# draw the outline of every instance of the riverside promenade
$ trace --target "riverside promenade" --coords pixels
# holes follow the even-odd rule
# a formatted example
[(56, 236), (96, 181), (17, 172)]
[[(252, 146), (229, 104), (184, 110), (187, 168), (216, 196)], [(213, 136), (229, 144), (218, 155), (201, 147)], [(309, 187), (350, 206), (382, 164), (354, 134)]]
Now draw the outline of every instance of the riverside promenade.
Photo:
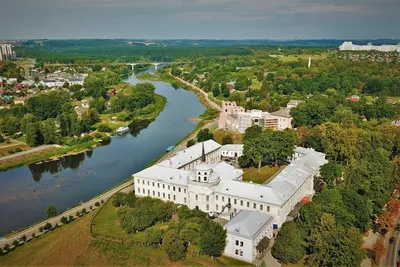
[[(77, 212), (81, 212), (85, 208), (87, 212), (91, 212), (99, 207), (95, 205), (97, 201), (101, 206), (102, 201), (104, 203), (116, 193), (120, 191), (124, 191), (126, 192), (133, 191), (134, 187), (134, 181), (132, 179), (96, 197), (84, 203), (79, 204), (75, 207), (65, 211), (57, 216), (35, 224), (24, 229), (12, 233), (0, 240), (0, 248), (4, 248), (7, 244), (10, 248), (14, 248), (13, 242), (18, 238), (25, 236), (27, 240), (32, 239), (34, 234), (35, 238), (47, 232), (47, 231), (40, 232), (40, 228), (49, 223), (54, 227), (57, 224), (62, 226), (61, 219), (63, 217), (69, 218), (71, 216), (77, 219)], [(160, 158), (156, 163), (160, 162), (174, 155), (179, 151), (185, 149), (187, 141), (194, 138), (199, 130), (207, 128), (211, 129), (217, 125), (217, 121), (216, 118), (188, 136), (177, 145), (177, 147)], [(208, 99), (208, 94), (203, 91), (198, 87), (191, 84), (171, 74), (175, 79), (184, 84), (191, 87), (195, 91), (197, 91), (204, 96), (205, 104), (209, 107), (214, 108), (220, 111), (222, 108), (215, 103)]]

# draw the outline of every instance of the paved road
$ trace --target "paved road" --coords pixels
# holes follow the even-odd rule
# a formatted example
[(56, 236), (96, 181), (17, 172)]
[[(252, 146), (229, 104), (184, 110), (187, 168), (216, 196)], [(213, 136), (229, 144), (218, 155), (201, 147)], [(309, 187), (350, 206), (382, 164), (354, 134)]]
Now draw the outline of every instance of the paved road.
[(41, 145), (43, 146), (36, 147), (30, 150), (25, 151), (21, 152), (6, 156), (0, 158), (0, 162), (6, 160), (7, 160), (21, 156), (27, 155), (28, 154), (33, 153), (44, 150), (51, 148), (56, 148), (61, 146), (53, 145)]
[(70, 209), (55, 217), (39, 223), (25, 230), (15, 233), (8, 237), (0, 240), (0, 247), (4, 247), (7, 243), (11, 247), (13, 247), (12, 242), (18, 237), (22, 237), (24, 234), (29, 240), (34, 232), (36, 236), (41, 235), (39, 228), (47, 223), (51, 223), (53, 226), (57, 223), (60, 224), (60, 221), (63, 216), (67, 217), (71, 216), (76, 217), (76, 212), (80, 212), (84, 207), (90, 213), (90, 205), (94, 209), (96, 208), (95, 203), (98, 202), (100, 203), (103, 199), (104, 203), (108, 199), (114, 194), (119, 191), (133, 190), (133, 179), (99, 196), (74, 208)]
[(171, 71), (169, 74), (175, 79), (182, 83), (183, 83), (188, 86), (202, 94), (205, 98), (207, 102), (207, 104), (213, 108), (219, 110), (217, 111), (221, 111), (221, 106), (220, 106), (212, 101), (208, 98), (208, 93), (205, 92), (198, 87), (182, 79), (171, 74)]
[[(90, 211), (90, 205), (94, 210), (96, 207), (94, 203), (104, 201), (104, 202), (117, 192), (122, 191), (128, 191), (133, 190), (133, 181), (131, 180), (97, 197), (76, 207), (64, 212), (56, 217), (47, 220), (36, 224), (26, 229), (11, 235), (6, 238), (0, 240), (0, 247), (2, 248), (7, 244), (11, 247), (13, 247), (12, 243), (16, 238), (25, 235), (29, 240), (34, 232), (36, 236), (41, 235), (39, 228), (44, 225), (48, 222), (55, 226), (56, 223), (60, 224), (60, 221), (63, 216), (67, 217), (71, 216), (76, 217), (76, 212), (80, 211), (84, 208), (88, 211)], [(184, 140), (173, 150), (168, 153), (156, 162), (159, 162), (173, 155), (178, 151), (186, 148), (186, 144), (188, 140), (192, 139), (197, 135), (197, 131)], [(208, 103), (219, 110), (222, 109), (218, 105), (208, 99), (208, 95), (199, 88), (188, 83), (176, 77), (180, 81), (192, 87), (193, 89), (198, 90), (205, 96)], [(215, 120), (203, 126), (201, 129), (208, 128), (213, 128), (217, 124), (217, 120)], [(35, 149), (43, 148), (39, 147)]]
[[(386, 234), (387, 238), (385, 240), (385, 244), (384, 244), (387, 250), (385, 257), (381, 260), (380, 265), (382, 267), (390, 267), (397, 266), (397, 262), (400, 261), (400, 257), (398, 255), (398, 251), (400, 248), (400, 232), (395, 230)], [(389, 238), (393, 236), (396, 238), (395, 244), (389, 244)], [(396, 223), (396, 225), (400, 223), (400, 217), (399, 217)]]

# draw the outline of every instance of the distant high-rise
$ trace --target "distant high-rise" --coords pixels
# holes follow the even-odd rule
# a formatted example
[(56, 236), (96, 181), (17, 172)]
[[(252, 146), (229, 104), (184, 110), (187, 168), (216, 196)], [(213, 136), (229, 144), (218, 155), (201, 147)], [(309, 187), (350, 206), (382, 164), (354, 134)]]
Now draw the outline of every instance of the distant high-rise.
[(390, 52), (400, 52), (400, 43), (396, 45), (383, 45), (377, 46), (370, 43), (366, 45), (355, 45), (351, 42), (343, 42), (343, 44), (339, 46), (339, 50), (342, 51), (371, 51)]
[(0, 46), (0, 60), (12, 60), (10, 61), (16, 60), (16, 55), (12, 48), (12, 46), (11, 44), (1, 43)]

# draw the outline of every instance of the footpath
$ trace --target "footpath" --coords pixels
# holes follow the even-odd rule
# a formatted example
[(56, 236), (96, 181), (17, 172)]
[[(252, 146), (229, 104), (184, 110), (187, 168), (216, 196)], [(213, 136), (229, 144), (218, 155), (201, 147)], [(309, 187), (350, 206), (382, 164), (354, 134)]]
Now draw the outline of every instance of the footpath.
[[(13, 233), (2, 239), (0, 239), (0, 248), (4, 248), (7, 244), (10, 248), (14, 248), (13, 242), (18, 238), (25, 236), (27, 240), (34, 238), (33, 236), (37, 237), (47, 232), (48, 231), (40, 231), (41, 228), (49, 222), (53, 227), (57, 225), (62, 225), (61, 220), (62, 216), (68, 218), (72, 215), (73, 219), (78, 217), (77, 213), (83, 212), (81, 211), (86, 208), (86, 212), (90, 212), (94, 210), (104, 203), (116, 193), (120, 191), (130, 191), (134, 189), (134, 180), (130, 180), (88, 201), (66, 211), (54, 217), (38, 223), (27, 228)], [(194, 138), (199, 130), (206, 128), (212, 128), (216, 126), (217, 122), (216, 119), (202, 127), (197, 131), (193, 133), (183, 140), (181, 142), (176, 148), (166, 154), (157, 161), (157, 163), (170, 157), (177, 152), (186, 148), (187, 141)], [(208, 99), (208, 94), (203, 91), (199, 88), (171, 74), (172, 77), (189, 86), (203, 95), (205, 100), (209, 106), (218, 110), (222, 110), (220, 106)], [(30, 152), (31, 150), (25, 152)], [(23, 241), (20, 241), (21, 244)]]

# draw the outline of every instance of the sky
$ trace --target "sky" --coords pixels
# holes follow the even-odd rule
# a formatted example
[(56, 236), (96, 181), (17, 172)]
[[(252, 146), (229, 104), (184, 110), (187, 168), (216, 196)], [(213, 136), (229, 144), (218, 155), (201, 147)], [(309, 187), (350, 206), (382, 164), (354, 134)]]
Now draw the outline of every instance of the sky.
[(400, 0), (0, 0), (0, 39), (35, 39), (44, 38), (53, 39), (110, 38), (155, 39), (346, 39), (353, 40), (357, 39), (400, 38), (400, 24), (397, 13), (400, 9)]

